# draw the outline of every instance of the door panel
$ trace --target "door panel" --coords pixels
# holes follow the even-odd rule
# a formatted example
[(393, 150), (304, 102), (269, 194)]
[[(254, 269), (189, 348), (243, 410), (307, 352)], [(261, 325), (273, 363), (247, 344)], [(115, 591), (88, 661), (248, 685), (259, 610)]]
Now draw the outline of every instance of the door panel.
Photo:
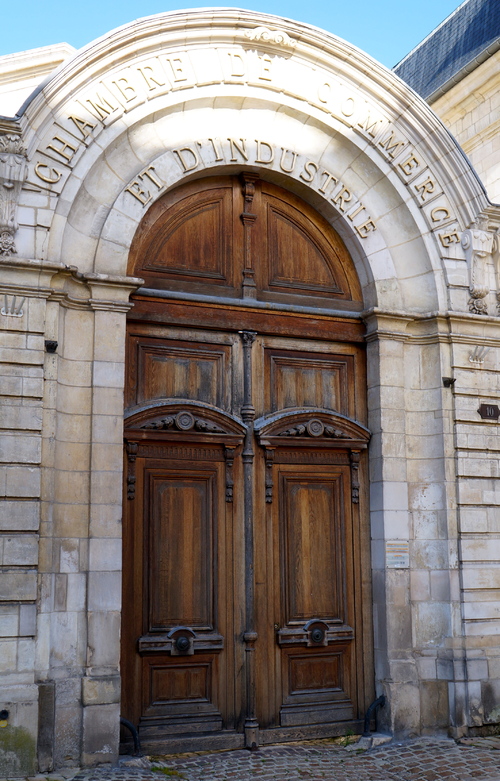
[(297, 214), (295, 221), (291, 214), (286, 214), (269, 204), (267, 212), (268, 232), (268, 240), (272, 250), (269, 254), (269, 274), (268, 287), (273, 288), (292, 289), (302, 288), (307, 291), (315, 290), (330, 293), (337, 293), (341, 291), (329, 267), (327, 256), (322, 250), (320, 243), (322, 237), (315, 242), (311, 237), (310, 226), (307, 233), (301, 229), (299, 221), (304, 219)]
[(270, 396), (266, 401), (265, 413), (293, 407), (321, 407), (335, 410), (345, 415), (354, 415), (354, 400), (350, 391), (354, 385), (354, 356), (348, 355), (302, 352), (295, 350), (281, 350), (266, 347), (265, 354), (266, 388)]
[(139, 243), (141, 274), (151, 284), (160, 287), (177, 287), (187, 284), (201, 288), (208, 285), (233, 290), (237, 287), (235, 258), (241, 257), (241, 233), (234, 229), (234, 223), (238, 218), (236, 207), (234, 186), (229, 178), (209, 180), (205, 185), (191, 184), (181, 188), (180, 194), (169, 194), (149, 210), (136, 235), (132, 249), (132, 256), (136, 247)]
[(345, 555), (343, 533), (345, 514), (343, 505), (342, 474), (315, 473), (307, 475), (296, 470), (286, 473), (281, 467), (279, 477), (279, 493), (277, 505), (280, 511), (283, 570), (283, 590), (282, 601), (285, 623), (303, 622), (313, 618), (342, 621), (345, 614), (344, 604), (345, 584)]
[[(360, 302), (359, 284), (344, 246), (321, 217), (296, 197), (248, 175), (243, 186), (230, 176), (191, 183), (165, 196), (148, 213), (134, 241), (130, 271), (163, 291), (164, 299), (138, 295), (128, 323), (126, 405), (126, 481), (124, 527), (123, 715), (138, 724), (144, 745), (153, 750), (193, 750), (338, 734), (357, 725), (372, 697), (369, 586), (367, 581), (366, 450), (369, 434), (362, 424), (366, 417), (364, 352), (359, 324), (323, 316), (236, 306), (229, 296), (296, 303), (325, 306), (327, 296), (356, 308)], [(227, 305), (193, 299), (217, 285), (227, 298)], [(166, 291), (190, 290), (190, 301), (168, 301)]]
[(284, 657), (284, 680), (283, 703), (280, 715), (280, 723), (282, 727), (296, 727), (347, 721), (353, 720), (353, 707), (348, 691), (349, 670), (348, 666), (349, 658), (345, 648), (341, 646), (333, 649), (317, 651), (308, 653), (288, 650)]
[(124, 626), (124, 675), (132, 675), (125, 693), (124, 708), (140, 726), (144, 739), (154, 740), (160, 725), (164, 735), (204, 733), (234, 726), (235, 715), (234, 688), (235, 666), (233, 636), (235, 629), (232, 610), (228, 609), (227, 597), (232, 590), (233, 522), (234, 502), (226, 502), (227, 462), (223, 445), (209, 447), (180, 440), (170, 443), (148, 429), (141, 433), (130, 429), (128, 444), (135, 451), (134, 474), (136, 488), (134, 500), (130, 502), (125, 527), (125, 557), (134, 574), (124, 595), (136, 607)]
[[(188, 476), (178, 469), (169, 473), (147, 470), (149, 489), (150, 547), (149, 564), (149, 578), (150, 608), (149, 631), (162, 630), (177, 625), (212, 628), (214, 624), (214, 596), (212, 582), (212, 573), (217, 571), (218, 562), (213, 550), (214, 530), (213, 526), (216, 495), (215, 474), (191, 470)], [(168, 544), (161, 543), (168, 540)]]
[(175, 343), (170, 345), (164, 342), (160, 344), (141, 344), (139, 348), (139, 372), (142, 382), (139, 396), (139, 400), (159, 398), (194, 398), (224, 408), (223, 387), (224, 371), (228, 358), (227, 351), (222, 348), (203, 349), (199, 344), (194, 350), (192, 345)]
[(215, 344), (210, 341), (189, 341), (182, 339), (154, 337), (130, 333), (128, 343), (128, 352), (129, 378), (127, 406), (132, 406), (149, 400), (170, 398), (187, 399), (196, 399), (226, 410), (231, 409), (231, 373), (233, 345), (227, 343)]
[(260, 191), (256, 194), (254, 208), (258, 220), (254, 237), (256, 255), (261, 261), (256, 270), (257, 289), (262, 290), (262, 298), (269, 300), (286, 300), (286, 296), (312, 298), (319, 307), (328, 300), (361, 300), (361, 292), (358, 280), (350, 261), (346, 262), (348, 256), (342, 243), (323, 219), (302, 201), (267, 182), (262, 182)]
[(314, 454), (307, 450), (301, 454), (303, 463), (299, 465), (279, 464), (275, 466), (278, 495), (273, 507), (274, 523), (279, 526), (281, 570), (281, 592), (279, 605), (277, 641), (281, 649), (278, 674), (282, 680), (283, 699), (280, 710), (280, 726), (303, 725), (351, 719), (355, 716), (352, 655), (354, 640), (352, 616), (353, 572), (346, 550), (347, 544), (347, 530), (350, 525), (349, 489), (350, 485), (349, 467), (340, 465), (312, 465), (308, 462)]

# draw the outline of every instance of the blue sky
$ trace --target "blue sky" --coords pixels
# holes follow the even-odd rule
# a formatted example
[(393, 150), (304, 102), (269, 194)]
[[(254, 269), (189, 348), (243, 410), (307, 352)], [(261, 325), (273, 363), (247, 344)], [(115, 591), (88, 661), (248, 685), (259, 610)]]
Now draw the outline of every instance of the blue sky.
[[(287, 0), (245, 0), (232, 6), (281, 15), (320, 27), (353, 43), (387, 66), (392, 67), (460, 4), (458, 0), (419, 0), (418, 4), (405, 0), (313, 0)], [(172, 0), (117, 0), (87, 0), (77, 3), (59, 0), (25, 0), (18, 2), (4, 0), (0, 30), (0, 55), (16, 52), (60, 42), (66, 42), (78, 48), (113, 29), (141, 17), (177, 9), (206, 7), (207, 3), (179, 2)]]

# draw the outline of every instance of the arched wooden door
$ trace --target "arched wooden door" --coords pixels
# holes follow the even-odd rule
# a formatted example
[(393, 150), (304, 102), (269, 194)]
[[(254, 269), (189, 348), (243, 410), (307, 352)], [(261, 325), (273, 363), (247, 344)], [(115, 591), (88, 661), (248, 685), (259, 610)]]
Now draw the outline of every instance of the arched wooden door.
[(339, 734), (356, 727), (372, 697), (371, 612), (368, 562), (365, 367), (360, 287), (346, 248), (331, 227), (301, 199), (250, 174), (191, 182), (162, 197), (145, 216), (131, 248), (130, 272), (145, 279), (145, 287), (137, 292), (128, 322), (125, 431), (126, 459), (122, 657), (123, 715), (139, 726), (143, 743), (159, 751), (247, 745)]

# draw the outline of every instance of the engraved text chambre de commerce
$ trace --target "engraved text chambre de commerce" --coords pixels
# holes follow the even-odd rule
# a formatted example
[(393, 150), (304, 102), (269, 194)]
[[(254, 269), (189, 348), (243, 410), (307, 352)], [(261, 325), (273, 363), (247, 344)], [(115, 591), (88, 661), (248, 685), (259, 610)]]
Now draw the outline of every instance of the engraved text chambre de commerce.
[[(443, 190), (437, 178), (395, 121), (386, 116), (381, 107), (370, 103), (360, 87), (343, 83), (338, 76), (322, 68), (314, 67), (301, 59), (248, 51), (242, 48), (217, 47), (203, 50), (194, 48), (188, 50), (169, 52), (152, 57), (132, 56), (127, 66), (103, 76), (98, 76), (83, 88), (60, 109), (59, 118), (50, 128), (33, 161), (35, 181), (42, 182), (56, 192), (60, 192), (67, 174), (87, 147), (105, 127), (143, 103), (171, 93), (217, 84), (249, 85), (296, 98), (333, 117), (365, 138), (392, 168), (408, 188), (425, 215), (431, 230), (436, 231), (443, 249), (460, 241), (456, 219), (443, 199)], [(365, 236), (374, 229), (370, 224), (364, 229)], [(305, 168), (303, 182), (309, 176)], [(311, 172), (315, 163), (309, 160)], [(318, 182), (319, 192), (324, 183)]]

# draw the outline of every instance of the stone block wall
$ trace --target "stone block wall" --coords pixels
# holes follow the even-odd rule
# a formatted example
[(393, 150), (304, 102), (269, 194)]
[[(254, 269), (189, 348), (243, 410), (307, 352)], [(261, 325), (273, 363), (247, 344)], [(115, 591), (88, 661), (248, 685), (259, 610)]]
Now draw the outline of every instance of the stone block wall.
[[(77, 285), (68, 273), (57, 283), (65, 301), (50, 299), (47, 305), (47, 324), (58, 343), (57, 353), (46, 367), (46, 388), (43, 437), (44, 469), (42, 487), (42, 519), (40, 533), (40, 588), (37, 675), (41, 683), (41, 709), (47, 717), (47, 726), (42, 770), (66, 765), (91, 764), (116, 760), (120, 711), (119, 648), (121, 598), (121, 527), (123, 395), (126, 300), (131, 289), (96, 283), (94, 287), (80, 280)], [(78, 296), (78, 303), (68, 301), (68, 291)]]
[(0, 298), (0, 422), (1, 431), (0, 460), (0, 709), (8, 712), (7, 727), (0, 729), (0, 766), (2, 776), (31, 774), (35, 768), (38, 715), (38, 691), (35, 681), (35, 641), (37, 621), (37, 574), (39, 557), (40, 501), (44, 359), (45, 300), (31, 295), (17, 284), (19, 274), (14, 274), (13, 286), (3, 288)]
[(457, 630), (456, 617), (461, 615), (457, 573), (454, 479), (448, 467), (454, 460), (452, 429), (451, 392), (443, 387), (442, 376), (449, 374), (449, 360), (440, 343), (440, 332), (444, 325), (433, 318), (417, 320), (379, 315), (368, 322), (368, 345), (369, 387), (370, 427), (372, 431), (371, 462), (372, 564), (374, 570), (374, 617), (377, 678), (382, 682), (390, 705), (382, 717), (387, 728), (399, 734), (408, 735), (447, 730), (454, 696), (453, 645), (451, 639)]
[(500, 721), (500, 615), (498, 604), (500, 545), (500, 445), (497, 420), (482, 419), (479, 410), (481, 404), (500, 406), (500, 341), (495, 318), (472, 315), (421, 318), (378, 316), (368, 322), (369, 397), (372, 460), (371, 467), (372, 561), (374, 572), (374, 610), (376, 670), (390, 701), (390, 710), (385, 714), (386, 726), (400, 734), (432, 733), (450, 728), (455, 735), (496, 727)]
[(119, 670), (119, 645), (121, 598), (121, 518), (123, 395), (125, 320), (131, 286), (106, 280), (87, 285), (62, 266), (10, 259), (3, 264), (0, 323), (0, 402), (1, 406), (0, 477), (0, 710), (8, 710), (7, 726), (0, 728), (0, 777), (17, 777), (67, 766), (115, 760), (118, 742), (120, 689)]
[(500, 100), (500, 52), (497, 51), (471, 73), (467, 75), (431, 104), (433, 109), (443, 121), (469, 157), (484, 184), (492, 202), (500, 204), (500, 136), (499, 132)]
[[(453, 350), (453, 369), (456, 380), (454, 387), (454, 414), (456, 438), (458, 520), (460, 532), (458, 554), (461, 572), (463, 635), (465, 655), (465, 673), (469, 706), (469, 725), (474, 728), (500, 723), (500, 615), (498, 603), (498, 590), (500, 586), (500, 443), (498, 431), (498, 422), (494, 419), (483, 419), (479, 413), (480, 404), (500, 405), (500, 362), (498, 326), (492, 317), (484, 320), (481, 336), (477, 331), (477, 323), (456, 323)], [(478, 354), (477, 345), (485, 348)]]

